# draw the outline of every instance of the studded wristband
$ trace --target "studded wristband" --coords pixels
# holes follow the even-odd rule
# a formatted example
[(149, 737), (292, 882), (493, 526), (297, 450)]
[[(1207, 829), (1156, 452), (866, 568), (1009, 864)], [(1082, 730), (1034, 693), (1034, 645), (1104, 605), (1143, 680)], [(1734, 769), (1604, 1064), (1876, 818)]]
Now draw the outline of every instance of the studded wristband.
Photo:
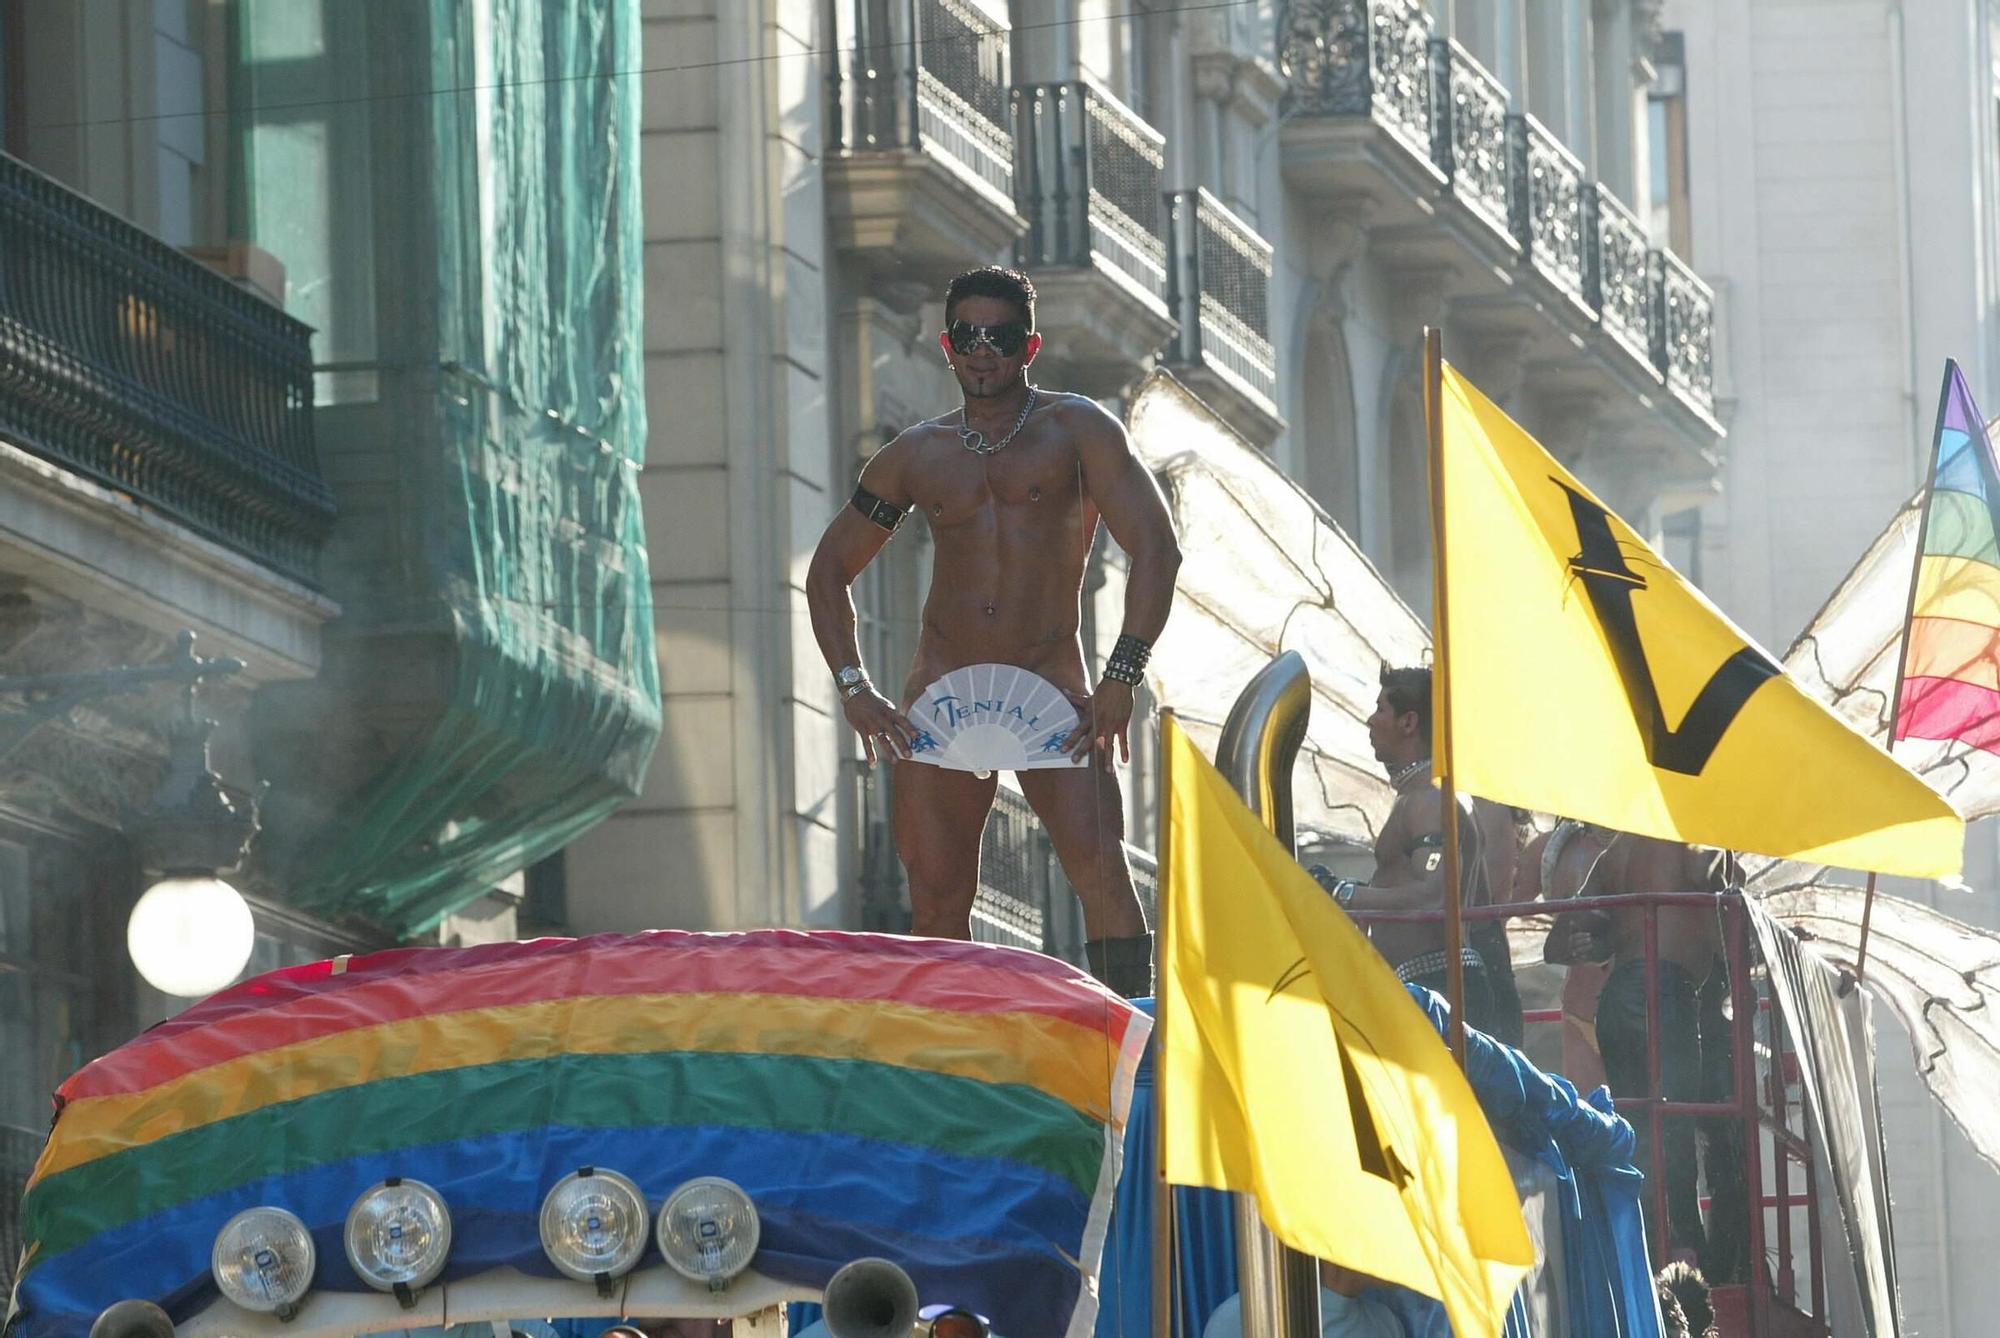
[(1130, 634), (1122, 634), (1115, 643), (1104, 670), (1104, 677), (1135, 687), (1141, 682), (1143, 672), (1150, 658), (1151, 646), (1145, 640)]

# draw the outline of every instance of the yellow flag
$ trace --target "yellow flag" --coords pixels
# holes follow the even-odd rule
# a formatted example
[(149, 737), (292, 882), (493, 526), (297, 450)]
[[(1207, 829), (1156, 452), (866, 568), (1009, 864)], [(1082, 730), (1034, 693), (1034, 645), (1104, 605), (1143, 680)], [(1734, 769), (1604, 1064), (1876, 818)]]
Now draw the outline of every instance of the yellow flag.
[(1457, 789), (1503, 803), (1671, 840), (1919, 877), (1949, 877), (1961, 868), (1963, 824), (1948, 802), (1805, 691), (1539, 445), (1455, 370), (1444, 367), (1442, 397), (1448, 674), (1451, 768)]
[(1160, 1086), (1165, 1135), (1162, 1164), (1168, 1181), (1252, 1193), (1274, 1235), (1296, 1249), (1439, 1298), (1460, 1338), (1495, 1336), (1532, 1252), (1512, 1177), (1476, 1099), (1428, 1018), (1361, 933), (1260, 823), (1171, 719), (1165, 726), (1170, 806), (1160, 993), (1165, 1039)]

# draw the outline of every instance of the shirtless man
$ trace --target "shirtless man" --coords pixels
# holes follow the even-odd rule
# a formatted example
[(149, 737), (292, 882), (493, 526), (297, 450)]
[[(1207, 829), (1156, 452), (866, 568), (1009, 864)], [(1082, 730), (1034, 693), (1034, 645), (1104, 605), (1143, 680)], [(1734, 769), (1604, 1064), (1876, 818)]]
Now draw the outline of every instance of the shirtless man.
[[(1648, 1005), (1645, 960), (1645, 909), (1561, 917), (1553, 934), (1567, 937), (1551, 960), (1593, 961), (1611, 958), (1611, 970), (1599, 994), (1594, 1026), (1605, 1073), (1615, 1097), (1644, 1097), (1654, 1094), (1648, 1067)], [(1676, 906), (1657, 908), (1658, 991), (1661, 1074), (1660, 1094), (1669, 1100), (1693, 1102), (1704, 1100), (1698, 996), (1714, 965), (1720, 943), (1717, 906)], [(1698, 892), (1719, 893), (1731, 885), (1735, 864), (1725, 852), (1619, 832), (1599, 861), (1586, 890), (1592, 896)], [(1673, 1248), (1707, 1253), (1698, 1200), (1697, 1129), (1693, 1120), (1683, 1117), (1666, 1121), (1661, 1174), (1667, 1187), (1669, 1240)], [(1634, 1160), (1643, 1170), (1649, 1166), (1650, 1122), (1638, 1111), (1631, 1112), (1638, 1137)]]
[[(1032, 282), (1015, 271), (992, 267), (960, 275), (948, 286), (940, 345), (963, 392), (963, 407), (905, 431), (868, 461), (853, 500), (830, 523), (812, 560), (806, 590), (817, 642), (843, 693), (843, 710), (871, 762), (894, 759), (893, 818), (917, 934), (966, 938), (977, 887), (981, 837), (998, 779), (909, 761), (918, 730), (905, 713), (918, 694), (944, 673), (966, 665), (997, 661), (1030, 669), (1070, 696), (1080, 722), (1063, 747), (1091, 764), (1020, 772), (1019, 780), (1082, 903), (1092, 971), (1127, 996), (1151, 993), (1152, 943), (1123, 853), (1123, 807), (1112, 755), (1127, 761), (1134, 688), (1170, 610), (1180, 553), (1164, 498), (1114, 417), (1089, 398), (1030, 387), (1026, 373), (1039, 351)], [(915, 658), (894, 701), (873, 685), (859, 655), (850, 587), (912, 508), (922, 512), (934, 542), (934, 568)], [(1093, 689), (1080, 638), (1082, 583), (1099, 519), (1131, 559), (1122, 634)]]
[[(1367, 724), (1372, 750), (1387, 770), (1397, 796), (1375, 844), (1376, 870), (1369, 884), (1334, 879), (1320, 866), (1312, 871), (1341, 904), (1355, 911), (1442, 910), (1445, 901), (1444, 804), (1431, 772), (1431, 676), (1429, 668), (1393, 668), (1382, 667), (1377, 705)], [(1449, 976), (1443, 922), (1376, 923), (1369, 927), (1371, 940), (1403, 980), (1447, 994)], [(1463, 905), (1485, 904), (1488, 880), (1481, 823), (1469, 796), (1460, 795), (1461, 878)], [(1493, 1035), (1503, 1025), (1482, 954), (1476, 947), (1463, 946), (1465, 1024)]]
[[(1602, 912), (1571, 912), (1559, 915), (1544, 944), (1544, 962), (1567, 967), (1562, 994), (1562, 1072), (1581, 1092), (1590, 1093), (1607, 1082), (1594, 1029), (1598, 996), (1611, 968), (1605, 943), (1610, 918)], [(1596, 893), (1591, 880), (1616, 834), (1602, 827), (1563, 817), (1551, 831), (1535, 836), (1521, 854), (1514, 894), (1515, 901), (1559, 901)]]

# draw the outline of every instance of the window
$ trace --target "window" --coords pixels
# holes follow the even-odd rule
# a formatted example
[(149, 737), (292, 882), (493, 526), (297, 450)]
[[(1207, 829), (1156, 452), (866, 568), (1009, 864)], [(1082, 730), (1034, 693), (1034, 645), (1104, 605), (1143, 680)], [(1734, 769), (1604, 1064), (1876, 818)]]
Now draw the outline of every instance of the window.
[[(368, 366), (377, 357), (369, 142), (372, 106), (367, 94), (366, 6), (315, 0), (258, 0), (233, 6), (236, 63), (231, 77), (231, 100), (238, 112), (235, 149), (240, 170), (232, 173), (232, 229), (277, 257), (286, 266), (286, 310), (312, 327), (317, 404), (373, 399), (376, 384)], [(398, 98), (385, 104), (391, 115), (419, 116), (425, 105)]]
[(1692, 584), (1699, 587), (1701, 583), (1702, 510), (1696, 507), (1673, 512), (1663, 518), (1661, 528), (1662, 555), (1670, 566)]
[(567, 933), (568, 913), (565, 854), (561, 849), (530, 865), (524, 872), (523, 899), (518, 915), (523, 937), (531, 937), (529, 930), (551, 933)]
[(1156, 12), (1155, 0), (1125, 0), (1124, 84), (1121, 95), (1141, 118), (1157, 129), (1165, 129), (1165, 91), (1162, 87), (1164, 46), (1170, 38), (1168, 16)]
[(1657, 75), (1648, 95), (1648, 120), (1651, 212), (1650, 235), (1656, 244), (1664, 243), (1685, 261), (1692, 261), (1691, 230), (1689, 212), (1684, 47), (1683, 35), (1676, 32), (1664, 34), (1656, 65)]
[(1166, 28), (1148, 0), (1081, 0), (1074, 32), (1079, 72), (1098, 83), (1150, 124), (1159, 125), (1153, 114), (1160, 107), (1152, 82), (1155, 57), (1150, 45)]

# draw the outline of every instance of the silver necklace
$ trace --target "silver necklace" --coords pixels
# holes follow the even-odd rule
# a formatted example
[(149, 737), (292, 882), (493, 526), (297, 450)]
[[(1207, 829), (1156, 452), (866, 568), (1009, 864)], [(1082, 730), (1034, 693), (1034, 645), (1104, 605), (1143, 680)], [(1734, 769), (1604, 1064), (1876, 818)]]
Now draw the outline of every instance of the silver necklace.
[(964, 447), (972, 452), (983, 456), (992, 454), (1007, 446), (1017, 436), (1024, 426), (1037, 401), (1037, 390), (1031, 386), (1017, 421), (1005, 437), (996, 442), (988, 443), (983, 434), (970, 428), (965, 409), (961, 408), (961, 426), (957, 429)]
[(1421, 758), (1393, 771), (1390, 776), (1392, 787), (1400, 789), (1403, 784), (1431, 765), (1431, 758)]

